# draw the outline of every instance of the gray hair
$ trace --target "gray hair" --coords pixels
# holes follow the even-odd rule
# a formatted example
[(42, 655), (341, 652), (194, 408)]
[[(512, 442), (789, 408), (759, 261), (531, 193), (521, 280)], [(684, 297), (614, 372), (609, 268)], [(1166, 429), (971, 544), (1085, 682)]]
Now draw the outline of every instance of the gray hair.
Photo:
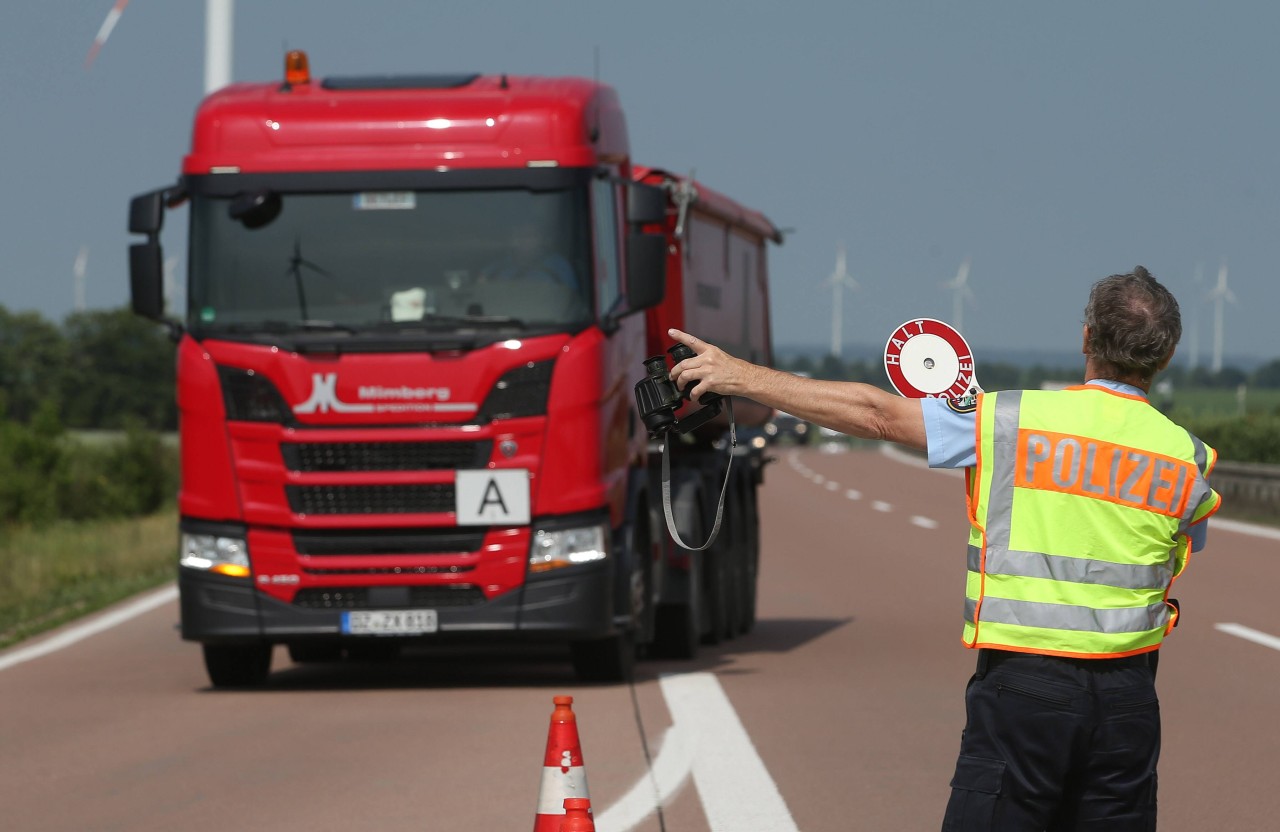
[(1119, 376), (1135, 374), (1148, 381), (1155, 375), (1161, 363), (1172, 351), (1180, 339), (1182, 330), (1179, 306), (1174, 296), (1142, 266), (1137, 266), (1132, 273), (1112, 275), (1093, 284), (1085, 311), (1085, 324), (1089, 329), (1087, 352), (1099, 365), (1109, 365)]

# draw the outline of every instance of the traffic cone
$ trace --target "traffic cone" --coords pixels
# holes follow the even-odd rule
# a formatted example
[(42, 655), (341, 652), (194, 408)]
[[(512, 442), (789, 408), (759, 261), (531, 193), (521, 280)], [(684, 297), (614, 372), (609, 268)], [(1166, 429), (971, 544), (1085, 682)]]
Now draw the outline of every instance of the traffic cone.
[(566, 798), (564, 803), (565, 816), (558, 832), (596, 832), (590, 808), (590, 800), (586, 798)]
[(589, 798), (587, 782), (576, 723), (576, 717), (571, 707), (573, 700), (572, 696), (557, 696), (553, 699), (555, 708), (551, 716), (549, 732), (544, 761), (534, 832), (560, 832), (565, 816), (565, 800), (572, 798)]

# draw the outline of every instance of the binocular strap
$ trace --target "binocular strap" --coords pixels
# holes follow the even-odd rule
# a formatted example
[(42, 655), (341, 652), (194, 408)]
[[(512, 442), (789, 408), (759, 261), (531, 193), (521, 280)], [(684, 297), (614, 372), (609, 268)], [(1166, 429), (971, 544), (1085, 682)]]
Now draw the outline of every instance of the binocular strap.
[(717, 536), (723, 517), (723, 510), (736, 445), (736, 429), (733, 413), (732, 397), (725, 397), (729, 421), (730, 433), (730, 444), (728, 450), (728, 462), (717, 506), (714, 524), (707, 539), (701, 546), (691, 546), (683, 541), (677, 530), (671, 507), (671, 494), (669, 449), (670, 445), (669, 437), (663, 439), (661, 474), (661, 487), (664, 513), (668, 531), (675, 542), (684, 549), (699, 551), (709, 548)]

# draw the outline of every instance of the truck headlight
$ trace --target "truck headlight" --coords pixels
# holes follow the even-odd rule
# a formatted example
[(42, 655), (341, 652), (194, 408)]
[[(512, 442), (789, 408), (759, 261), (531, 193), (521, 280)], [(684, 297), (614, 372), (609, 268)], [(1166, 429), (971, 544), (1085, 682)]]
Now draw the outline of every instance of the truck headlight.
[(204, 534), (182, 533), (181, 538), (180, 566), (235, 577), (248, 577), (251, 573), (246, 541), (242, 538), (219, 536)]
[(529, 568), (531, 572), (542, 572), (562, 567), (602, 560), (608, 556), (607, 531), (602, 525), (558, 529), (539, 529), (535, 532), (531, 546)]

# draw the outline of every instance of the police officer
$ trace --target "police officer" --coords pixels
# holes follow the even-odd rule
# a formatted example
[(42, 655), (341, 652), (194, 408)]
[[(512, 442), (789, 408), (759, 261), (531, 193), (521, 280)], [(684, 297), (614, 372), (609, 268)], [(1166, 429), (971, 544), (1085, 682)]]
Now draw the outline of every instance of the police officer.
[(1083, 325), (1086, 384), (1060, 391), (1009, 391), (979, 395), (977, 402), (900, 398), (868, 385), (807, 379), (744, 362), (678, 329), (669, 334), (698, 353), (673, 367), (672, 378), (681, 389), (695, 380), (694, 398), (708, 391), (745, 397), (851, 435), (927, 450), (931, 467), (966, 468), (969, 533), (963, 631), (964, 645), (978, 650), (977, 668), (966, 691), (967, 719), (942, 830), (1154, 830), (1156, 815), (1156, 768), (1160, 745), (1160, 719), (1154, 685), (1157, 651), (1179, 614), (1168, 593), (1192, 551), (1204, 546), (1206, 519), (1221, 502), (1206, 480), (1217, 454), (1147, 402), (1154, 375), (1168, 365), (1181, 334), (1179, 307), (1172, 294), (1139, 265), (1132, 273), (1107, 277), (1092, 286)]

